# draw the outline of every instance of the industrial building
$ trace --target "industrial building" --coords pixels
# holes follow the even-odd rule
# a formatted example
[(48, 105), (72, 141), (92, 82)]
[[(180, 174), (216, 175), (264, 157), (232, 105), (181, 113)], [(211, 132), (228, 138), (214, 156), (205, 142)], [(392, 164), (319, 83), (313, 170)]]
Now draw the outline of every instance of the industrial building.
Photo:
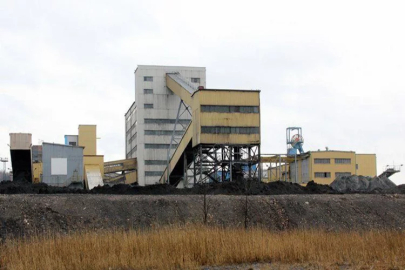
[[(166, 74), (171, 73), (179, 73), (183, 79), (184, 83), (195, 89), (206, 86), (206, 69), (202, 67), (158, 66), (139, 65), (135, 71), (135, 101), (125, 115), (126, 127), (126, 140), (125, 154), (127, 159), (136, 158), (138, 166), (138, 185), (149, 185), (158, 183), (161, 176), (167, 165), (167, 151), (170, 146), (170, 144), (179, 109), (179, 105), (181, 101), (180, 97), (169, 89), (166, 84)], [(190, 123), (191, 115), (188, 111), (179, 116), (174, 134), (178, 138), (182, 137), (185, 129)], [(174, 150), (178, 145), (173, 143), (170, 147)]]
[[(305, 184), (312, 180), (320, 184), (330, 184), (335, 179), (340, 176), (360, 175), (373, 177), (377, 175), (376, 166), (376, 154), (357, 154), (353, 151), (342, 151), (326, 150), (324, 151), (310, 151), (299, 156), (296, 162), (293, 157), (283, 157), (280, 159), (288, 164), (286, 164), (268, 167), (268, 181), (288, 181), (301, 184)], [(277, 162), (278, 157), (274, 156), (274, 163)], [(266, 158), (263, 159), (265, 162)]]
[(88, 189), (105, 184), (111, 185), (119, 183), (130, 184), (136, 183), (141, 186), (164, 183), (181, 187), (190, 187), (195, 184), (200, 183), (232, 181), (240, 179), (251, 179), (259, 181), (287, 181), (305, 185), (312, 180), (321, 184), (330, 184), (336, 177), (353, 175), (376, 176), (376, 154), (357, 154), (352, 151), (304, 151), (302, 131), (301, 127), (289, 127), (286, 131), (287, 150), (285, 154), (264, 155), (261, 153), (260, 98), (260, 90), (218, 89), (206, 89), (206, 71), (205, 67), (154, 66), (140, 65), (135, 71), (135, 100), (125, 115), (125, 159), (114, 161), (104, 162), (104, 156), (97, 154), (97, 129), (95, 125), (79, 125), (78, 135), (65, 135), (63, 144), (45, 144), (32, 147), (31, 134), (10, 134), (11, 153), (14, 175), (18, 178), (24, 178), (34, 182), (42, 182), (52, 185), (82, 187)]
[(325, 151), (320, 150), (304, 152), (303, 147), (304, 140), (302, 136), (302, 129), (299, 127), (290, 127), (286, 129), (286, 135), (287, 153), (264, 156), (262, 158), (262, 162), (268, 164), (267, 171), (267, 179), (262, 179), (265, 181), (286, 181), (306, 185), (310, 180), (320, 184), (329, 184), (334, 181), (337, 177), (344, 176), (358, 175), (374, 177), (377, 173), (376, 166), (376, 154), (357, 154), (353, 151), (345, 151), (329, 150), (327, 147)]

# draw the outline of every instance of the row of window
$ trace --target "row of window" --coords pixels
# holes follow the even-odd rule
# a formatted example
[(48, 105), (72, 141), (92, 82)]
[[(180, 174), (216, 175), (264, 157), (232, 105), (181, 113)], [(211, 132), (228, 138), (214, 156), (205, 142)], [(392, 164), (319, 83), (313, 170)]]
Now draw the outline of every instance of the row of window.
[[(315, 178), (331, 178), (331, 172), (315, 172), (314, 174)], [(351, 173), (349, 172), (336, 172), (335, 175), (335, 177), (346, 176), (351, 176)]]
[(144, 106), (145, 109), (153, 109), (154, 105), (153, 107), (153, 104), (149, 103), (145, 103)]
[(260, 132), (260, 128), (258, 127), (239, 127), (219, 126), (202, 126), (201, 129), (201, 133), (212, 134), (259, 134)]
[(257, 106), (233, 106), (213, 105), (201, 105), (201, 112), (209, 112), (228, 113), (237, 113), (235, 112), (242, 113), (259, 113), (259, 107)]
[[(170, 146), (170, 144), (145, 144), (145, 149), (168, 149)], [(173, 144), (172, 146), (172, 150), (173, 149), (177, 148), (177, 144)]]
[(145, 176), (161, 176), (163, 173), (163, 171), (145, 171)]
[[(148, 81), (153, 82), (153, 76), (144, 76), (144, 81)], [(200, 83), (200, 78), (191, 78), (191, 82), (194, 83)]]
[[(173, 131), (171, 130), (145, 130), (145, 135), (159, 135), (157, 136), (164, 135), (172, 135), (173, 133)], [(176, 130), (175, 133), (175, 135), (180, 136), (182, 136), (184, 132), (181, 130)]]
[[(153, 119), (145, 118), (144, 121), (145, 124), (175, 124), (176, 120), (177, 119)], [(191, 120), (189, 119), (178, 119), (179, 123), (184, 124), (189, 124)]]
[(145, 160), (145, 165), (167, 165), (167, 160)]
[[(315, 164), (329, 164), (331, 163), (331, 159), (329, 158), (315, 158), (314, 161)], [(335, 164), (351, 164), (351, 159), (343, 158), (335, 158)]]

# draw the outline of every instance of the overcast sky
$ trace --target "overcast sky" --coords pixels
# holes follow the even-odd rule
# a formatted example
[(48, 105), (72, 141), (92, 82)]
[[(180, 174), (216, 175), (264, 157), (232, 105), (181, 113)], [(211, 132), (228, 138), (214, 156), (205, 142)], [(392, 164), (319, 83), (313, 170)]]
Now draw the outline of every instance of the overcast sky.
[[(262, 153), (286, 153), (285, 130), (288, 126), (302, 126), (305, 140), (304, 151), (330, 148), (334, 150), (351, 150), (361, 153), (376, 153), (378, 173), (388, 164), (405, 164), (404, 144), (405, 86), (405, 24), (404, 7), (401, 1), (204, 1), (118, 1), (36, 1), (0, 0), (0, 157), (9, 156), (9, 132), (28, 132), (33, 134), (33, 143), (43, 140), (47, 142), (64, 143), (64, 134), (77, 134), (78, 124), (96, 124), (98, 128), (98, 154), (105, 154), (105, 161), (125, 158), (124, 115), (134, 100), (134, 71), (137, 65), (168, 65), (203, 66), (207, 68), (207, 88), (261, 89)], [(397, 184), (405, 183), (405, 173), (391, 177)]]

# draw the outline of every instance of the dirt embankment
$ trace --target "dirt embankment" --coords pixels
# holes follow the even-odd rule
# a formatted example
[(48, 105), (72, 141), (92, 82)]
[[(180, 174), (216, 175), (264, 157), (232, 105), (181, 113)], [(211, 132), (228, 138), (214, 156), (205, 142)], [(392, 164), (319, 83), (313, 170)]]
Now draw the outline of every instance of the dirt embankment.
[(0, 239), (11, 237), (29, 235), (45, 232), (63, 232), (99, 229), (126, 228), (147, 228), (170, 224), (202, 223), (205, 217), (208, 224), (228, 227), (233, 226), (240, 227), (263, 226), (272, 230), (279, 230), (317, 228), (329, 230), (395, 229), (400, 230), (405, 230), (405, 195), (389, 194), (372, 195), (360, 194), (332, 195), (289, 195), (267, 196), (236, 196), (210, 195), (206, 196), (207, 209), (204, 213), (204, 196), (198, 195), (144, 196), (96, 195), (65, 194), (53, 195), (0, 195)]

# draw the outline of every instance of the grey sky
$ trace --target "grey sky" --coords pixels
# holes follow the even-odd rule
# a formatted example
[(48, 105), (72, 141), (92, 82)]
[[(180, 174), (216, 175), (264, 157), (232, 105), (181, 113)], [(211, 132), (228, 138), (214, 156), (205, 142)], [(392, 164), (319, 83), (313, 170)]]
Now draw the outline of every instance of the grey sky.
[[(285, 153), (285, 128), (289, 126), (302, 126), (305, 140), (304, 150), (322, 149), (326, 146), (334, 150), (354, 150), (360, 153), (377, 153), (378, 173), (388, 164), (405, 162), (404, 145), (401, 138), (405, 133), (404, 121), (405, 109), (405, 64), (404, 6), (400, 1), (308, 1), (138, 1), (0, 1), (0, 156), (8, 156), (9, 132), (32, 132), (34, 145), (40, 140), (62, 143), (64, 134), (76, 134), (78, 124), (97, 124), (99, 140), (98, 151), (108, 160), (124, 158), (124, 115), (134, 100), (134, 70), (138, 64), (207, 66), (207, 87), (215, 88), (260, 89), (262, 110), (262, 153)], [(405, 182), (404, 172), (392, 178), (397, 184)]]

